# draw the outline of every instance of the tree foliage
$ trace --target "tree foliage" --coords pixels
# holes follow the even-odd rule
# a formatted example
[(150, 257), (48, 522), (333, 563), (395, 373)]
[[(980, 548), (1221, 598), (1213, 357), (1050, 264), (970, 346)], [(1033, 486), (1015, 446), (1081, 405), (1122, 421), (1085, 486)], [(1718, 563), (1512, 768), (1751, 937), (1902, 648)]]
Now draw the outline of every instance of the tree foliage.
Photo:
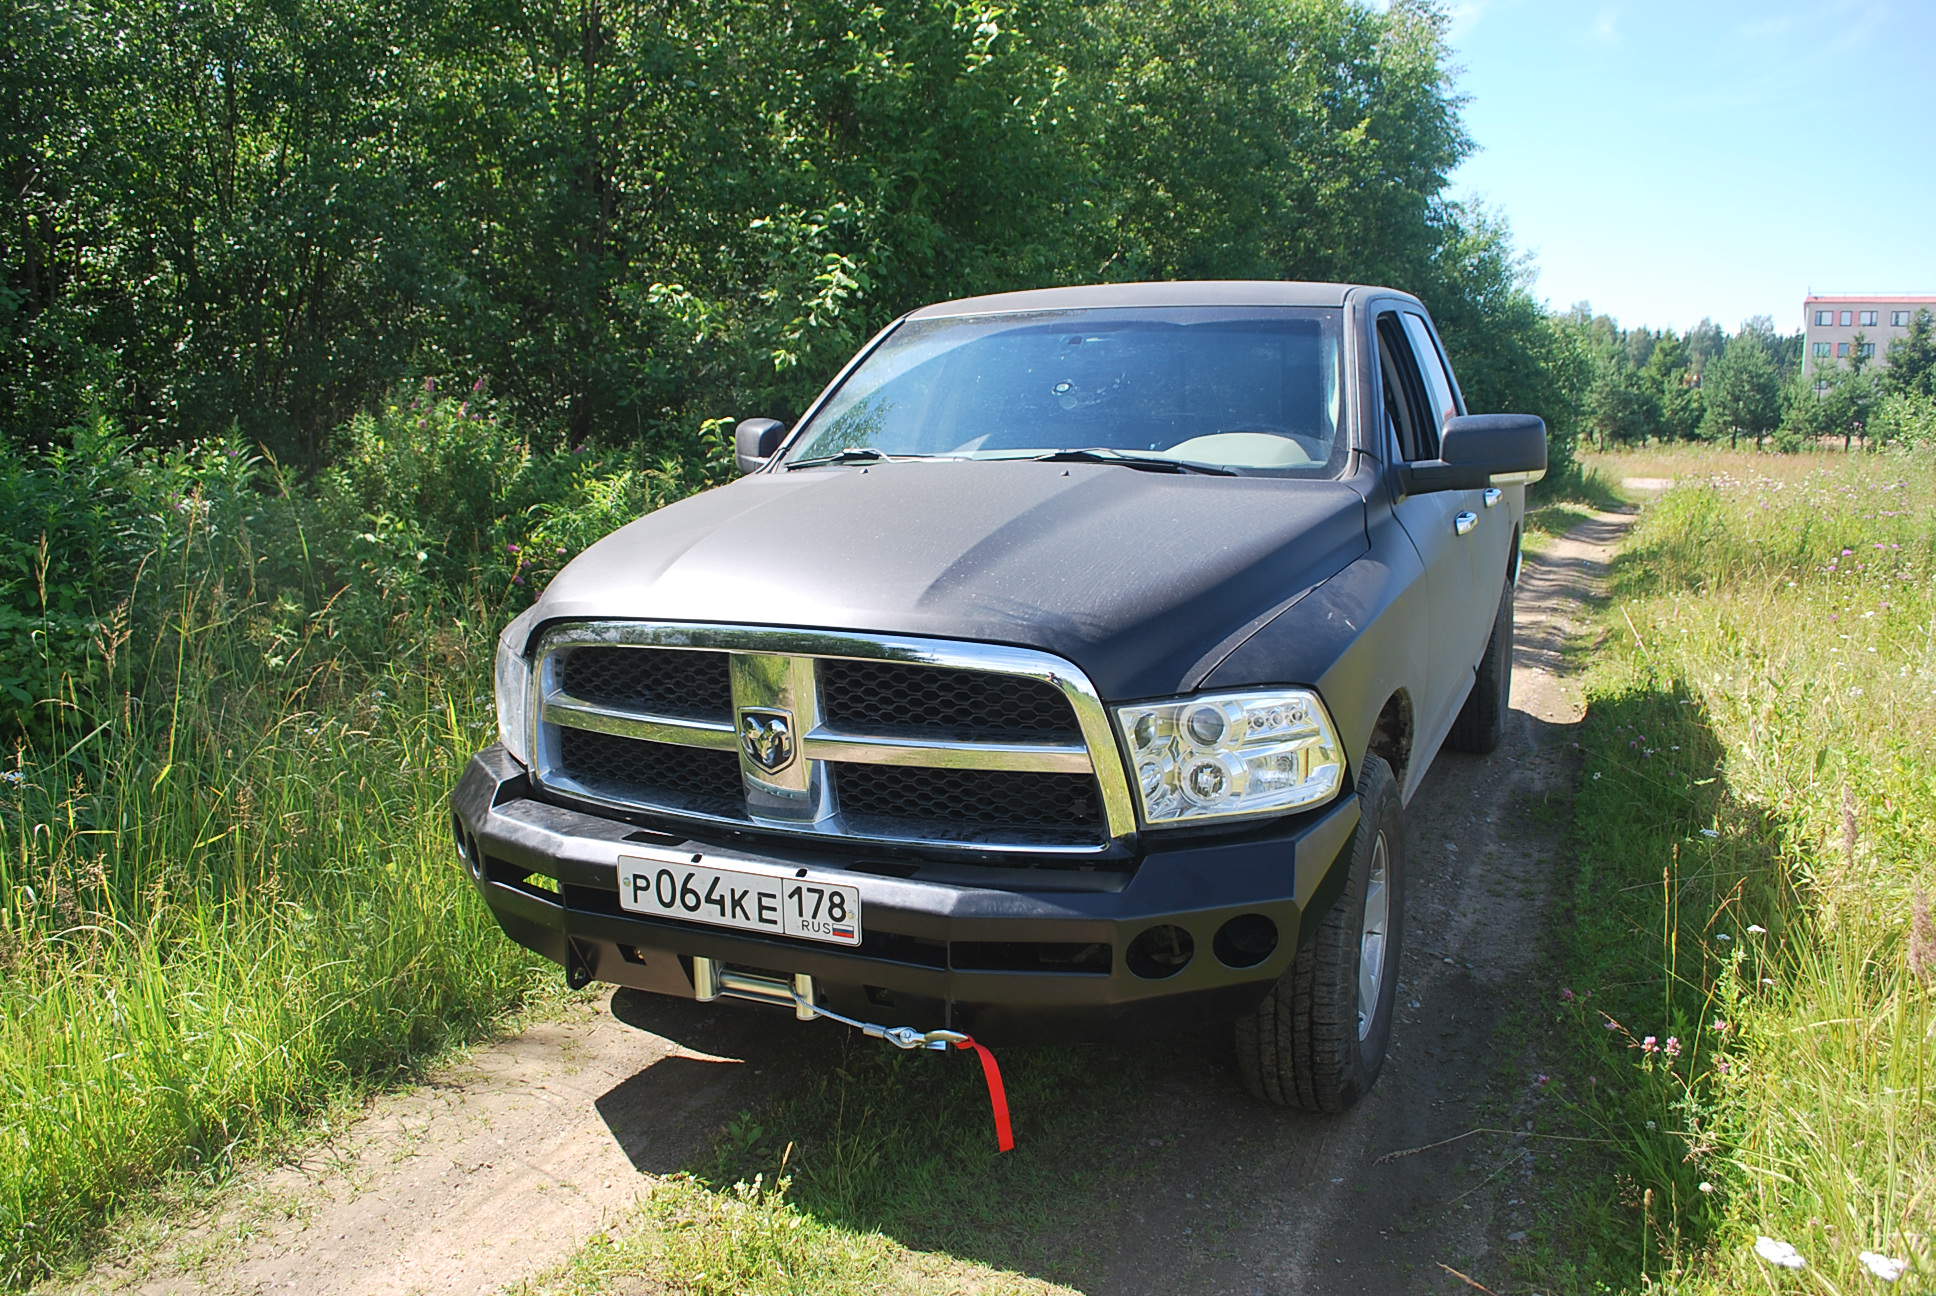
[(1886, 354), (1887, 365), (1884, 374), (1884, 385), (1891, 394), (1936, 398), (1936, 319), (1926, 307), (1916, 310), (1908, 333), (1893, 340)]
[(412, 374), (486, 375), (509, 411), (560, 436), (678, 448), (706, 417), (797, 410), (836, 363), (901, 309), (944, 296), (1065, 282), (1199, 276), (1376, 280), (1422, 292), (1470, 358), (1474, 403), (1545, 404), (1565, 349), (1531, 299), (1501, 223), (1445, 199), (1446, 177), (1469, 150), (1448, 85), (1442, 19), (1422, 0), (1377, 10), (1345, 0), (918, 0), (887, 6), (832, 0), (402, 4), (401, 0), (242, 0), (220, 6), (141, 0), (0, 0), (0, 220), (0, 434), (31, 445), (96, 412), (161, 445), (237, 429), (280, 457), (320, 461), (335, 430)]
[(1726, 436), (1732, 445), (1739, 436), (1753, 437), (1756, 442), (1776, 429), (1781, 417), (1781, 377), (1766, 334), (1757, 329), (1745, 328), (1708, 367), (1703, 386), (1706, 411), (1704, 430), (1711, 439)]

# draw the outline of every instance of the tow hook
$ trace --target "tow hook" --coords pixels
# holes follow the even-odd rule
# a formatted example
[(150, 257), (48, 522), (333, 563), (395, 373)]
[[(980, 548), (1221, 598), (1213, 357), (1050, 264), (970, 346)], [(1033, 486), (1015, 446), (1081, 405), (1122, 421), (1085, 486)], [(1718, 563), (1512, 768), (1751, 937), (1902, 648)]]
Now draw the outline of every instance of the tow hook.
[(707, 1003), (724, 997), (792, 1008), (798, 1020), (830, 1019), (904, 1050), (973, 1049), (980, 1060), (993, 1114), (999, 1151), (1006, 1152), (1014, 1146), (1010, 1116), (1001, 1072), (992, 1052), (963, 1033), (941, 1027), (924, 1031), (910, 1026), (887, 1026), (851, 1018), (816, 1004), (812, 976), (798, 973), (787, 979), (734, 970), (709, 957), (692, 957), (692, 978), (696, 1000)]

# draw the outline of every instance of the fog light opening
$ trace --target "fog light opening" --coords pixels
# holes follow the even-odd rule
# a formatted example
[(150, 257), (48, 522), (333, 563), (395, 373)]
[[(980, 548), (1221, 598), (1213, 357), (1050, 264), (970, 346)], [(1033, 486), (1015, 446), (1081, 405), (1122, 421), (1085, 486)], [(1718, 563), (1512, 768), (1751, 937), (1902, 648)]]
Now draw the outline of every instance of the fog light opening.
[(1181, 927), (1166, 924), (1149, 928), (1136, 937), (1126, 952), (1125, 962), (1131, 972), (1144, 979), (1165, 979), (1182, 971), (1193, 958), (1194, 942), (1189, 932)]
[(1275, 923), (1266, 915), (1252, 913), (1232, 918), (1220, 927), (1213, 942), (1213, 951), (1218, 960), (1227, 967), (1238, 969), (1253, 967), (1269, 958), (1278, 945), (1278, 931)]

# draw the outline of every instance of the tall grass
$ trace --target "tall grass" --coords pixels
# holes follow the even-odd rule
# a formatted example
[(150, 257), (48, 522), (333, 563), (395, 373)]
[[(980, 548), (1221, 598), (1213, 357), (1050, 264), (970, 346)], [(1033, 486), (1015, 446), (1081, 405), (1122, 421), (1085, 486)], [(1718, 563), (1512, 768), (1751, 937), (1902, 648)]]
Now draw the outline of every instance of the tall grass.
[(426, 656), (372, 673), (349, 669), (312, 635), (282, 656), (234, 652), (264, 611), (260, 599), (225, 587), (220, 565), (152, 564), (140, 579), (162, 585), (160, 630), (140, 643), (109, 619), (98, 647), (110, 666), (55, 680), (61, 707), (91, 721), (79, 735), (60, 725), (18, 747), (0, 787), (0, 1283), (20, 1282), (47, 1268), (107, 1213), (173, 1171), (212, 1168), (267, 1142), (324, 1099), (379, 1081), (521, 998), (533, 983), (533, 963), (500, 936), (453, 864), (444, 802), (461, 760), (489, 731), (478, 635), (443, 626), (397, 636), (429, 646)]
[[(1615, 1149), (1595, 1170), (1616, 1177), (1617, 1194), (1586, 1174), (1551, 1248), (1584, 1281), (1689, 1292), (1880, 1290), (1863, 1252), (1910, 1262), (1926, 1287), (1936, 1265), (1936, 936), (1927, 917), (1936, 875), (1936, 469), (1926, 457), (1789, 458), (1704, 453), (1644, 465), (1680, 483), (1646, 510), (1617, 566), (1606, 638), (1588, 674), (1587, 763), (1576, 805), (1580, 866), (1554, 1013), (1575, 1028), (1576, 1066), (1555, 1079), (1573, 1110)], [(1793, 1246), (1806, 1268), (1779, 1268), (1755, 1250), (1760, 1237)], [(1601, 466), (1616, 478), (1634, 470), (1617, 459)]]

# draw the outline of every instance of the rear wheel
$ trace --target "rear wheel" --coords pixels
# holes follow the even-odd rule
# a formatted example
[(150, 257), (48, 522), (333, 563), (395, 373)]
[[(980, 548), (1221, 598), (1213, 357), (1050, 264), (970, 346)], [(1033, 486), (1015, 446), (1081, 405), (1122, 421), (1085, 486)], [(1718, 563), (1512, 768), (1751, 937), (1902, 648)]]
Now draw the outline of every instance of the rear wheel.
[(1479, 664), (1471, 691), (1447, 736), (1447, 745), (1458, 751), (1481, 755), (1492, 753), (1499, 745), (1509, 707), (1514, 641), (1514, 590), (1509, 583), (1505, 589), (1484, 654)]
[(1370, 1089), (1382, 1065), (1389, 1041), (1401, 943), (1404, 860), (1398, 789), (1389, 764), (1375, 755), (1367, 756), (1358, 784), (1362, 816), (1351, 846), (1345, 890), (1299, 948), (1292, 964), (1256, 1009), (1238, 1021), (1235, 1032), (1239, 1071), (1245, 1087), (1255, 1096), (1281, 1106), (1336, 1113), (1350, 1107)]

